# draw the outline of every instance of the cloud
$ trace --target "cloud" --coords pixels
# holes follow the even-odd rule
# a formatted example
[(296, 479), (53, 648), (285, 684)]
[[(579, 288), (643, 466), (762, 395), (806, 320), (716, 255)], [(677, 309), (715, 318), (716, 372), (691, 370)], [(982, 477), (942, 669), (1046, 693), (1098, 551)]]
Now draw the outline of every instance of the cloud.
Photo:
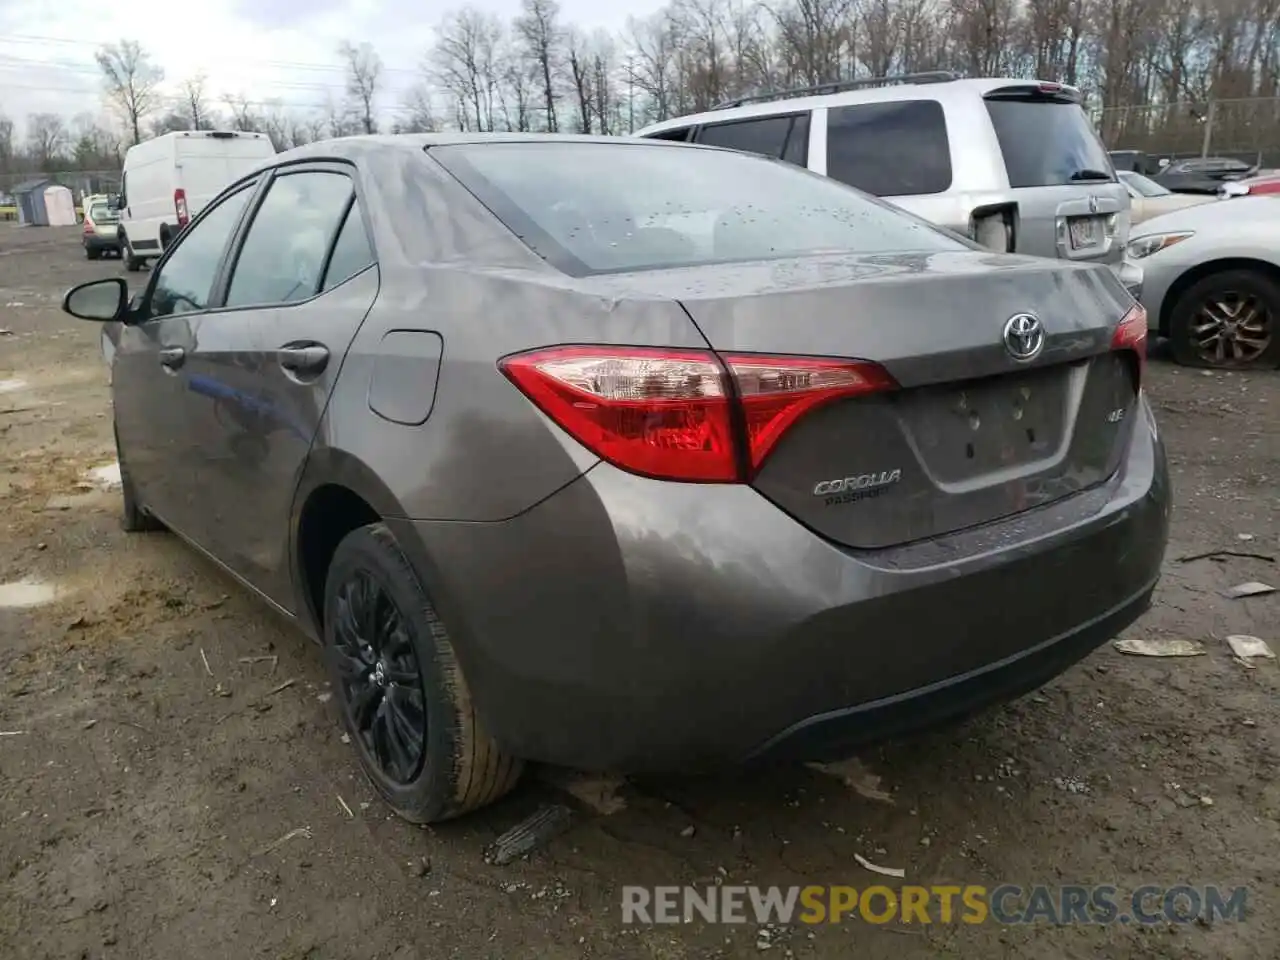
[[(0, 111), (22, 128), (31, 113), (54, 112), (69, 118), (80, 113), (105, 114), (100, 75), (92, 55), (102, 43), (124, 38), (139, 42), (166, 74), (161, 90), (176, 107), (181, 81), (201, 71), (215, 100), (233, 94), (260, 103), (277, 100), (300, 111), (319, 111), (330, 100), (342, 99), (345, 77), (336, 49), (343, 40), (371, 43), (384, 63), (384, 90), (379, 99), (382, 111), (389, 119), (420, 76), (420, 66), (433, 41), (433, 30), (445, 13), (462, 5), (462, 0), (205, 0), (193, 7), (156, 0), (131, 0), (121, 5), (79, 0), (0, 0)], [(586, 29), (621, 30), (628, 16), (645, 16), (661, 6), (661, 0), (628, 0), (627, 6), (595, 5), (586, 0), (562, 0), (562, 20)], [(519, 0), (471, 0), (507, 22), (519, 12)]]

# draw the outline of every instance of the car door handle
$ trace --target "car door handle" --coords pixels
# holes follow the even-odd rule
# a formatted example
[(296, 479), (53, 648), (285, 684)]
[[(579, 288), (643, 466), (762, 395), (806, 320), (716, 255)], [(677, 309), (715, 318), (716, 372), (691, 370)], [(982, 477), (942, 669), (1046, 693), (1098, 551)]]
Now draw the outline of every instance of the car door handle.
[(167, 368), (171, 369), (175, 369), (181, 366), (185, 361), (185, 349), (179, 346), (161, 348), (159, 352), (160, 363)]
[(321, 372), (327, 364), (330, 355), (328, 349), (319, 343), (287, 345), (280, 347), (277, 352), (278, 362), (284, 370), (297, 374), (313, 374)]

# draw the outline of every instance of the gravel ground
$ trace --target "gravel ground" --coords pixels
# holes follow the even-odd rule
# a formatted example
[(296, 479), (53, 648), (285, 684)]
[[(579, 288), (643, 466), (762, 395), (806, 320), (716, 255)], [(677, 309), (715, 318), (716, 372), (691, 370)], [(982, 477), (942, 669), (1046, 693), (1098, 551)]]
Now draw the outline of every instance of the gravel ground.
[[(1280, 703), (1276, 661), (1247, 666), (1231, 657), (1226, 635), (1256, 634), (1280, 649), (1280, 594), (1231, 600), (1219, 591), (1246, 580), (1280, 583), (1275, 561), (1238, 556), (1178, 562), (1214, 548), (1280, 558), (1280, 374), (1202, 374), (1153, 359), (1148, 385), (1170, 450), (1177, 500), (1172, 543), (1156, 605), (1126, 636), (1200, 641), (1204, 655), (1173, 660), (1126, 656), (1108, 645), (1037, 693), (946, 730), (872, 750), (837, 771), (799, 768), (767, 776), (606, 782), (541, 770), (499, 805), (458, 822), (423, 830), (388, 816), (344, 743), (316, 648), (171, 536), (120, 533), (117, 492), (95, 490), (83, 473), (113, 460), (108, 390), (95, 327), (59, 313), (61, 291), (83, 279), (122, 273), (118, 262), (87, 263), (74, 230), (0, 228), (0, 584), (36, 578), (60, 591), (43, 606), (15, 607), (15, 587), (0, 587), (0, 952), (18, 958), (511, 958), (861, 957), (1210, 958), (1274, 957), (1277, 942)], [(1186, 883), (1249, 887), (1246, 921), (1122, 926), (834, 924), (765, 930), (749, 925), (623, 926), (620, 907), (623, 884), (901, 884), (868, 872), (854, 856), (906, 870), (906, 883), (1113, 884), (1121, 890)], [(545, 802), (570, 803), (575, 825), (526, 859), (492, 867), (482, 854), (492, 840)]]

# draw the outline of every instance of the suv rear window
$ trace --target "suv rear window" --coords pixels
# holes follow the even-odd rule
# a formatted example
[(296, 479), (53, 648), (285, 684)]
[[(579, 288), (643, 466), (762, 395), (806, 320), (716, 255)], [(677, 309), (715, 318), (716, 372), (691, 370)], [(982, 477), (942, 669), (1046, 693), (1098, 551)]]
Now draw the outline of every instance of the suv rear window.
[(827, 152), (827, 175), (879, 197), (890, 197), (941, 193), (950, 188), (952, 181), (949, 141), (943, 109), (936, 100), (906, 100), (851, 105), (830, 109), (828, 115)]
[(1114, 179), (1112, 161), (1083, 109), (1077, 103), (1022, 96), (989, 96), (985, 101), (1003, 156), (1010, 186), (1014, 188), (1053, 186), (1102, 180), (1097, 173), (1103, 173)]
[(666, 146), (641, 140), (628, 143), (518, 142), (438, 146), (429, 152), (532, 250), (559, 270), (574, 276), (762, 260), (832, 253), (874, 254), (958, 251), (969, 248), (924, 222), (821, 176), (747, 153)]

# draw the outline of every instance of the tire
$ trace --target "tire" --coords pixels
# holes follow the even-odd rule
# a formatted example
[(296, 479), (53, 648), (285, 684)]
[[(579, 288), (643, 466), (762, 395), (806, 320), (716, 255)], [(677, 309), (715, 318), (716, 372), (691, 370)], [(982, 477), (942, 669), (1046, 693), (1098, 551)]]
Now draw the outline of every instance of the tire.
[(161, 229), (159, 239), (161, 251), (163, 252), (167, 250), (170, 244), (172, 239), (170, 230), (166, 227)]
[(128, 473), (125, 461), (120, 448), (118, 433), (113, 426), (117, 455), (117, 461), (120, 465), (122, 501), (121, 527), (126, 533), (149, 532), (165, 529), (162, 524), (142, 507), (137, 498), (136, 492)]
[[(1211, 274), (1195, 282), (1179, 296), (1170, 313), (1170, 350), (1175, 360), (1181, 365), (1222, 369), (1268, 369), (1280, 366), (1280, 284), (1261, 271), (1246, 269), (1230, 269)], [(1264, 337), (1270, 338), (1263, 346), (1256, 337), (1251, 347), (1235, 356), (1230, 341), (1224, 344), (1224, 360), (1215, 359), (1213, 345), (1204, 346), (1196, 340), (1197, 327), (1209, 319), (1201, 311), (1209, 304), (1241, 304), (1237, 309), (1248, 310), (1251, 302), (1256, 305)]]
[[(375, 524), (354, 530), (340, 542), (327, 573), (324, 598), (324, 642), (326, 662), (347, 731), (370, 781), (397, 815), (415, 824), (451, 819), (494, 802), (515, 787), (523, 770), (523, 761), (505, 755), (483, 729), (446, 630), (417, 575), (385, 524)], [(398, 777), (378, 755), (373, 724), (357, 723), (356, 714), (361, 702), (376, 704), (364, 714), (377, 717), (394, 702), (415, 711), (419, 701), (426, 728), (407, 738), (419, 756), (403, 764)], [(383, 622), (388, 608), (398, 615), (404, 637), (397, 642), (393, 632), (378, 655), (354, 639), (358, 631), (349, 628), (362, 608), (377, 610), (371, 619)], [(387, 604), (373, 607), (354, 602), (363, 583), (380, 592)], [(411, 666), (405, 656), (410, 650), (417, 663)]]
[(124, 263), (125, 269), (130, 272), (138, 272), (145, 261), (133, 255), (127, 236), (122, 236), (118, 244), (120, 256)]

